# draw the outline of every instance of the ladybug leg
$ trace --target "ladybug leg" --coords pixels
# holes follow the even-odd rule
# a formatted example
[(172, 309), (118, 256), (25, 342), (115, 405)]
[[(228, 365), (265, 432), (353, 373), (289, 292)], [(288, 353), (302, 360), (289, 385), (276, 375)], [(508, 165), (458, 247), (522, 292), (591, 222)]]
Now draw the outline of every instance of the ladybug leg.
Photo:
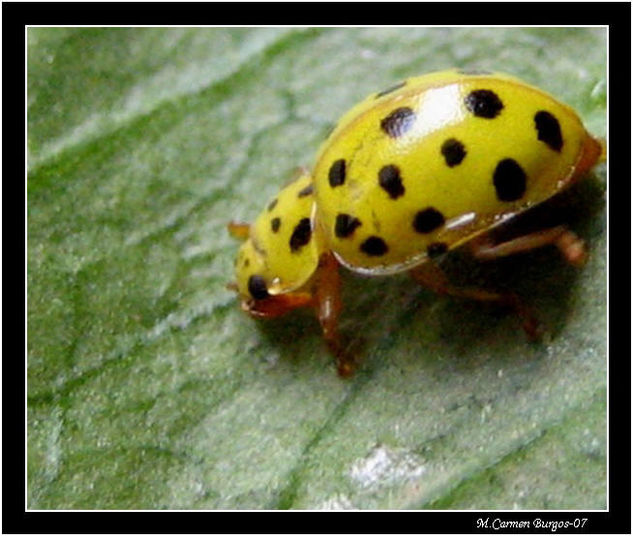
[(480, 260), (490, 260), (526, 251), (547, 245), (555, 245), (570, 264), (577, 266), (582, 265), (586, 260), (587, 255), (584, 241), (564, 226), (557, 226), (518, 237), (514, 239), (493, 245), (485, 235), (483, 239), (476, 239), (470, 243), (470, 250), (474, 257)]
[(602, 138), (598, 139), (598, 143), (599, 142), (601, 147), (601, 151), (600, 156), (598, 162), (601, 163), (606, 161), (607, 155), (607, 149), (606, 140), (605, 138)]
[(235, 238), (243, 241), (248, 239), (250, 230), (250, 224), (246, 223), (232, 221), (227, 224), (227, 228), (230, 234)]
[(318, 269), (316, 274), (315, 297), (315, 306), (318, 319), (321, 325), (324, 337), (329, 349), (336, 359), (338, 374), (343, 377), (349, 377), (354, 372), (354, 360), (343, 351), (338, 330), (338, 320), (342, 306), (340, 286), (341, 287), (338, 263), (332, 253), (328, 252), (320, 256)]
[(452, 285), (443, 270), (431, 260), (415, 268), (410, 271), (411, 276), (420, 284), (439, 294), (488, 302), (495, 302), (501, 305), (511, 307), (518, 315), (522, 321), (524, 330), (530, 339), (535, 341), (539, 336), (539, 323), (518, 297), (513, 293), (500, 293), (477, 288), (459, 287)]
[(260, 318), (274, 318), (285, 314), (300, 307), (313, 306), (315, 302), (312, 294), (305, 292), (294, 292), (280, 295), (272, 295), (262, 299), (257, 300), (253, 299), (243, 300), (241, 304), (242, 309), (253, 317)]
[(293, 292), (277, 295), (273, 295), (257, 300), (253, 299), (243, 300), (241, 306), (244, 311), (256, 318), (272, 318), (280, 316), (300, 307), (313, 307), (322, 329), (324, 338), (330, 351), (336, 359), (338, 374), (343, 377), (349, 377), (354, 371), (354, 360), (347, 355), (342, 348), (338, 328), (338, 320), (342, 306), (340, 290), (340, 275), (338, 269), (338, 263), (330, 252), (321, 255), (318, 268), (315, 274), (314, 292)]

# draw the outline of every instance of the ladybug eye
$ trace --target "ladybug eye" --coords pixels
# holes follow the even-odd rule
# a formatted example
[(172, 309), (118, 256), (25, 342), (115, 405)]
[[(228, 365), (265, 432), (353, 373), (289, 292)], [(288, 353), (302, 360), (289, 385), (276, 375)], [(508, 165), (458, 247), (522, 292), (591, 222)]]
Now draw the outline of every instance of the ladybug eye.
[(248, 288), (249, 292), (254, 299), (259, 300), (266, 299), (269, 295), (266, 283), (263, 277), (259, 275), (250, 275), (248, 282)]

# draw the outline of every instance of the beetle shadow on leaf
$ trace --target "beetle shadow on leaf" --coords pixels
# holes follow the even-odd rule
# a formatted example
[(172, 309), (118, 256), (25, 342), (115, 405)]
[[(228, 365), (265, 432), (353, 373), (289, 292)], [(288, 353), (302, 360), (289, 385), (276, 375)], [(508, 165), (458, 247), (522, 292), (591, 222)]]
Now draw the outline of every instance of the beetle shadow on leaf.
[(253, 320), (257, 323), (258, 330), (264, 340), (266, 345), (271, 347), (280, 354), (280, 363), (285, 363), (293, 366), (302, 366), (302, 361), (314, 360), (313, 354), (319, 355), (319, 348), (322, 348), (323, 355), (327, 357), (327, 349), (322, 339), (320, 326), (312, 309), (307, 308), (292, 311), (278, 318)]
[[(551, 200), (528, 211), (495, 231), (495, 239), (503, 241), (540, 229), (565, 224), (587, 242), (589, 263), (597, 263), (592, 266), (575, 267), (568, 264), (555, 247), (550, 246), (486, 262), (479, 261), (471, 257), (467, 251), (457, 250), (444, 257), (441, 265), (452, 284), (458, 287), (468, 287), (503, 293), (513, 292), (538, 322), (542, 335), (533, 342), (524, 331), (522, 319), (511, 307), (461, 298), (437, 295), (426, 289), (401, 290), (403, 296), (401, 313), (395, 325), (407, 333), (406, 349), (409, 353), (431, 359), (434, 353), (441, 354), (441, 359), (455, 359), (455, 366), (468, 366), (469, 356), (490, 353), (476, 351), (489, 349), (500, 355), (539, 355), (546, 350), (549, 341), (554, 341), (565, 333), (577, 302), (575, 297), (589, 290), (579, 285), (579, 278), (588, 281), (585, 270), (600, 270), (601, 260), (595, 257), (604, 254), (605, 217), (604, 210), (604, 187), (597, 181), (590, 178)], [(514, 353), (507, 350), (518, 345), (526, 348), (525, 352)], [(592, 293), (601, 282), (592, 287)]]
[[(476, 261), (461, 251), (448, 257), (443, 267), (455, 285), (470, 286), (501, 292), (513, 292), (536, 318), (545, 332), (546, 338), (555, 338), (564, 328), (574, 302), (573, 295), (583, 290), (578, 287), (578, 280), (587, 266), (578, 267), (570, 266), (553, 245), (487, 262)], [(585, 180), (550, 200), (529, 210), (494, 230), (493, 241), (504, 241), (523, 234), (564, 224), (586, 242), (590, 262), (603, 252), (602, 245), (606, 226), (604, 214), (604, 188), (595, 180)], [(453, 314), (456, 307), (466, 307), (465, 312), (457, 312), (458, 319), (440, 323), (448, 329), (448, 337), (466, 336), (473, 343), (486, 334), (481, 332), (502, 321), (510, 330), (513, 325), (527, 343), (528, 339), (522, 331), (518, 315), (509, 308), (493, 304), (455, 299), (444, 311)], [(481, 312), (483, 316), (479, 320), (466, 311)], [(510, 323), (504, 317), (515, 315), (516, 320)]]

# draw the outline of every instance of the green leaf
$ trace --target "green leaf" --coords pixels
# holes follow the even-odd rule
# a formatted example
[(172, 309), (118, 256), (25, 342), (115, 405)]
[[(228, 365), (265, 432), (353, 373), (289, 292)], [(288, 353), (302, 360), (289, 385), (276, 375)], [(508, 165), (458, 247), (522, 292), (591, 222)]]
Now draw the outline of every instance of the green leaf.
[(454, 254), (446, 266), (462, 282), (516, 290), (550, 329), (543, 343), (528, 343), (516, 317), (499, 308), (440, 297), (413, 285), (405, 275), (367, 280), (345, 273), (343, 335), (357, 350), (363, 364), (351, 381), (338, 378), (312, 315), (302, 311), (274, 321), (257, 322), (243, 314), (228, 288), (237, 246), (225, 232), (228, 220), (251, 220), (299, 165), (311, 165), (319, 144), (340, 115), (365, 95), (413, 75), (454, 66), (507, 71), (539, 86), (576, 108), (592, 133), (605, 135), (606, 34), (601, 28), (60, 28), (28, 28), (28, 507), (33, 509), (286, 508), (500, 508), (602, 509), (606, 507), (606, 171), (602, 165), (573, 194), (572, 226), (587, 242), (591, 258), (582, 269), (570, 268), (550, 249), (483, 265)]

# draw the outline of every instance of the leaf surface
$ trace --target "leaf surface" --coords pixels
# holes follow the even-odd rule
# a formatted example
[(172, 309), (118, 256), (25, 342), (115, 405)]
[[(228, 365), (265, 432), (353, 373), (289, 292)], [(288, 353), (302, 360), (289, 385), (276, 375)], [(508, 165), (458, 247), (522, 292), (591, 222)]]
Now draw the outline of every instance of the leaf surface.
[(600, 166), (575, 193), (572, 227), (587, 241), (591, 258), (581, 270), (570, 268), (550, 249), (480, 266), (457, 254), (447, 264), (459, 279), (517, 291), (550, 329), (543, 343), (528, 343), (516, 318), (499, 308), (439, 297), (413, 285), (405, 275), (368, 280), (345, 274), (343, 334), (362, 356), (362, 367), (350, 381), (338, 379), (315, 320), (305, 311), (265, 324), (244, 316), (226, 283), (231, 280), (236, 246), (225, 230), (228, 220), (251, 220), (300, 164), (310, 166), (319, 145), (341, 114), (364, 96), (413, 75), (456, 66), (509, 72), (541, 87), (575, 108), (593, 133), (605, 135), (605, 30), (586, 28), (203, 28), (28, 28), (28, 419), (28, 507), (34, 509), (263, 509), (298, 508), (419, 509), (606, 508), (606, 171)]

